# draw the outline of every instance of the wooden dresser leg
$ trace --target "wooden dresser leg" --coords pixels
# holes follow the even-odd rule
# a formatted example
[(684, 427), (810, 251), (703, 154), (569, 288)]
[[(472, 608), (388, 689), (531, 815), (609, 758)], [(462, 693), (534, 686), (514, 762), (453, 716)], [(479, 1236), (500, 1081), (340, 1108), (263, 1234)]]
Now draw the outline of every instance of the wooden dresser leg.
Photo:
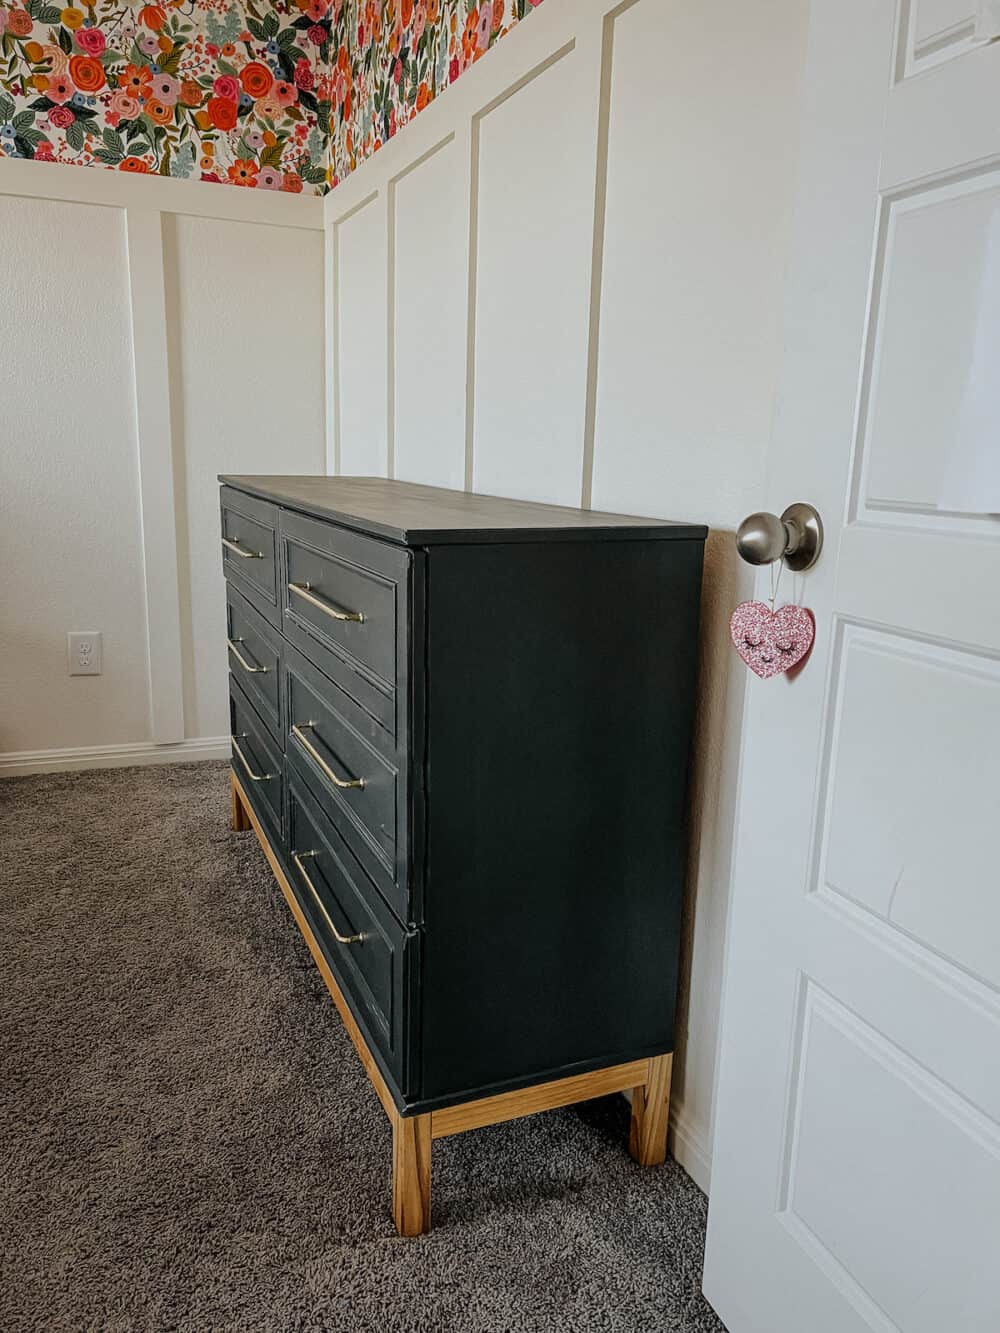
[(248, 831), (252, 827), (243, 805), (236, 783), (235, 775), (231, 771), (231, 808), (232, 812), (231, 819), (233, 831), (239, 832)]
[(672, 1061), (672, 1054), (650, 1058), (647, 1083), (633, 1090), (629, 1146), (630, 1155), (642, 1166), (652, 1166), (665, 1162), (666, 1152)]
[(425, 1114), (407, 1118), (393, 1116), (393, 1213), (396, 1229), (400, 1236), (409, 1237), (419, 1236), (431, 1230), (431, 1114)]

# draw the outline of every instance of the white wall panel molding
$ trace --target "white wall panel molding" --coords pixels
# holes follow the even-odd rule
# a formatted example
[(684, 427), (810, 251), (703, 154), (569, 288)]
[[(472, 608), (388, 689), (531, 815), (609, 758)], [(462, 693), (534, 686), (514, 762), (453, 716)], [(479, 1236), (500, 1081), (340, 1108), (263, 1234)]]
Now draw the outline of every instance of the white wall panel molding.
[[(0, 611), (6, 654), (0, 669), (0, 774), (214, 756), (226, 721), (223, 581), (217, 539), (217, 472), (323, 471), (323, 213), (317, 199), (258, 200), (256, 192), (6, 160), (0, 163), (0, 231), (19, 238), (0, 248), (0, 337), (8, 351), (10, 381), (5, 408), (20, 427), (5, 444), (3, 496), (11, 591)], [(104, 633), (104, 673), (98, 678), (68, 678), (65, 633), (75, 629)]]
[(120, 208), (135, 208), (296, 228), (321, 229), (323, 225), (323, 200), (317, 196), (294, 195), (268, 190), (252, 190), (86, 167), (74, 169), (65, 165), (4, 158), (0, 163), (0, 195), (81, 202)]
[(145, 581), (151, 740), (162, 745), (184, 740), (184, 712), (177, 554), (177, 531), (172, 452), (172, 429), (165, 298), (162, 220), (158, 211), (130, 208), (125, 211), (127, 236), (140, 488), (140, 507)]

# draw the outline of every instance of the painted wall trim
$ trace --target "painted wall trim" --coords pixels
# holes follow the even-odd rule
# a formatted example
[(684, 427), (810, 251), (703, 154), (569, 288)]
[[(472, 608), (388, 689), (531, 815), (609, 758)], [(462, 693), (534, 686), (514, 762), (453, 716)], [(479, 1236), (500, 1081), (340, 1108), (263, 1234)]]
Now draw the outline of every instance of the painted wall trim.
[(102, 169), (70, 168), (62, 164), (0, 158), (0, 194), (84, 203), (123, 208), (135, 208), (207, 218), (317, 230), (323, 227), (323, 199), (319, 196), (283, 194), (275, 191), (212, 187), (204, 187), (197, 183), (150, 175), (122, 173)]
[(189, 739), (170, 745), (158, 745), (147, 742), (103, 746), (0, 753), (0, 778), (5, 778), (60, 771), (76, 771), (127, 766), (134, 766), (227, 759), (231, 748), (230, 737), (224, 736)]
[(161, 212), (131, 207), (125, 210), (132, 334), (136, 424), (140, 490), (140, 511), (146, 603), (150, 735), (155, 744), (175, 743), (184, 740), (184, 711), (176, 515), (172, 447), (173, 438), (168, 360), (162, 225)]

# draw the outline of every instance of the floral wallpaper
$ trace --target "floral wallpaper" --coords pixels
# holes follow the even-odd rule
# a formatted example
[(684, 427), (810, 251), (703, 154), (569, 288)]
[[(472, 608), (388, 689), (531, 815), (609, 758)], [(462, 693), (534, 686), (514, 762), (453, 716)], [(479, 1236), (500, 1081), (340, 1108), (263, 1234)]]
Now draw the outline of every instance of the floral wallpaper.
[(194, 179), (248, 188), (321, 193), (339, 182), (432, 101), (542, 0), (297, 0), (169, 0), (133, 5), (119, 0), (78, 0), (64, 8), (46, 0), (0, 0), (0, 155)]

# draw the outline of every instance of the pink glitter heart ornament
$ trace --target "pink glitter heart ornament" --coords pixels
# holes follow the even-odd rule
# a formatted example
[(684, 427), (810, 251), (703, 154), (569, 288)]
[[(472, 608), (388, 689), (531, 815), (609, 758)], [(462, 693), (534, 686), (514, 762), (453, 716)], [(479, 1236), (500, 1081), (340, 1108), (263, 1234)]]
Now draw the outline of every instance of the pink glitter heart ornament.
[(763, 680), (787, 671), (801, 661), (811, 648), (815, 634), (815, 625), (811, 612), (797, 605), (787, 605), (774, 612), (766, 603), (750, 601), (742, 603), (735, 609), (730, 622), (731, 637), (739, 655), (749, 668)]

